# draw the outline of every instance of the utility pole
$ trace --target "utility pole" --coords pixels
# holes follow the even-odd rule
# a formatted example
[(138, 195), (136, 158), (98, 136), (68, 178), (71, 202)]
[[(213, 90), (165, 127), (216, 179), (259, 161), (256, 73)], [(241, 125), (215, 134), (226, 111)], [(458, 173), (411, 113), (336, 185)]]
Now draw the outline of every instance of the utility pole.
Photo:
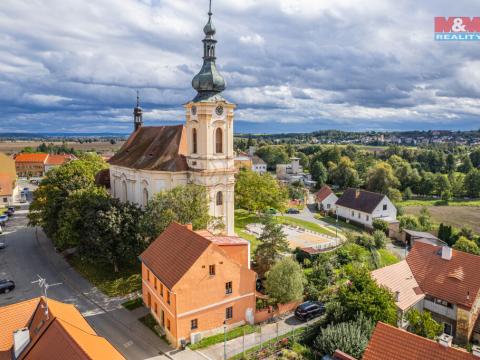
[(227, 348), (226, 343), (227, 339), (226, 330), (227, 326), (226, 325), (226, 319), (224, 322), (224, 360), (227, 360)]

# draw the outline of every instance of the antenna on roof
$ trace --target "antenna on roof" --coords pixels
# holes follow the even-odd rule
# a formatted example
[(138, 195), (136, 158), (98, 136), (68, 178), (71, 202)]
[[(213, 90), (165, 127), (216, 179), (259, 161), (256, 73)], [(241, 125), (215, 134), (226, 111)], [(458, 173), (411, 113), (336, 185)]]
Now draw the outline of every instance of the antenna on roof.
[(56, 286), (62, 285), (62, 283), (48, 284), (45, 278), (43, 278), (39, 275), (37, 273), (38, 280), (32, 282), (32, 284), (37, 283), (39, 286), (43, 291), (43, 295), (45, 299), (45, 314), (47, 321), (49, 318), (48, 299), (47, 292), (48, 288)]

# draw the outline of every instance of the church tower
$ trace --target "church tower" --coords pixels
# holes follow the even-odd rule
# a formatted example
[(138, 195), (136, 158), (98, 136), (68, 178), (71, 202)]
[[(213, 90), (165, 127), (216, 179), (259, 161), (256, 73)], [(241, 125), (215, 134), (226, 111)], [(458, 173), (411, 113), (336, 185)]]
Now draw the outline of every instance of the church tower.
[(136, 132), (139, 128), (143, 126), (143, 111), (141, 107), (140, 106), (140, 102), (139, 93), (137, 90), (137, 101), (136, 106), (134, 109), (133, 116), (134, 114), (134, 131)]
[(185, 105), (186, 112), (187, 152), (187, 160), (189, 167), (192, 171), (192, 182), (206, 187), (210, 203), (210, 215), (221, 219), (225, 225), (225, 234), (234, 236), (234, 195), (235, 173), (233, 143), (233, 121), (235, 105), (224, 99), (221, 94), (226, 87), (226, 83), (224, 79), (216, 69), (216, 56), (215, 52), (217, 42), (214, 38), (216, 30), (212, 22), (212, 12), (210, 0), (209, 19), (204, 29), (205, 37), (203, 41), (204, 47), (203, 65), (201, 71), (192, 79), (192, 86), (197, 92), (196, 97)]

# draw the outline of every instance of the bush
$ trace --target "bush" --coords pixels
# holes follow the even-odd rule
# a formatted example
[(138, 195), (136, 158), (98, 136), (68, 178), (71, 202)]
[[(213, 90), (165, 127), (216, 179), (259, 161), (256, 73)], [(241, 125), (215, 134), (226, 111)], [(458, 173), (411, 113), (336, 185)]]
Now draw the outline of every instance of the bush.
[(364, 351), (367, 346), (374, 327), (373, 322), (366, 318), (364, 315), (360, 314), (356, 321), (346, 322), (328, 326), (327, 328), (321, 329), (320, 333), (314, 343), (314, 347), (321, 355), (331, 355), (338, 349), (358, 359), (362, 357)]
[(376, 230), (373, 235), (374, 242), (377, 249), (381, 249), (385, 248), (388, 239), (384, 232), (380, 230)]
[(426, 310), (421, 313), (416, 309), (413, 309), (408, 312), (406, 317), (409, 323), (408, 331), (423, 337), (434, 340), (437, 336), (441, 334), (443, 330), (443, 326), (435, 321), (432, 317), (430, 312), (426, 311)]
[(383, 231), (384, 233), (388, 233), (389, 228), (389, 224), (384, 220), (380, 219), (375, 219), (372, 224), (374, 229), (377, 230)]

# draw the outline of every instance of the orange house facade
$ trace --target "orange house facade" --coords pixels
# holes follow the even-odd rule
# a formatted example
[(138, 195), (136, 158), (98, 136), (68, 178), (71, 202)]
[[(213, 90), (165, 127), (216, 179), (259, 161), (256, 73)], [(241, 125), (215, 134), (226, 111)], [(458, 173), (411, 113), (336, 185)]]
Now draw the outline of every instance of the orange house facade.
[(253, 323), (254, 319), (256, 299), (255, 295), (256, 273), (250, 269), (249, 242), (237, 237), (217, 237), (206, 231), (194, 232), (191, 227), (172, 223), (150, 246), (141, 256), (142, 264), (142, 289), (144, 302), (164, 331), (171, 344), (178, 347), (185, 343), (198, 342), (201, 338), (221, 332), (225, 325), (229, 329), (247, 323)]

